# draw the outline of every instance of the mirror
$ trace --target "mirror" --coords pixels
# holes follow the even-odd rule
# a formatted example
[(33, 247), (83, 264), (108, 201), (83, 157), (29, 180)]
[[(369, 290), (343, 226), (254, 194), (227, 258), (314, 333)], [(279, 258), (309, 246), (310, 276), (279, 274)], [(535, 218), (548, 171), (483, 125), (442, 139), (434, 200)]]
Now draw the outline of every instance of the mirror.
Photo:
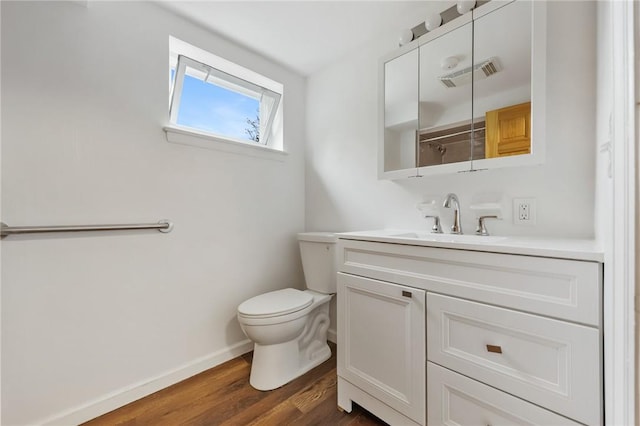
[(531, 39), (531, 2), (516, 1), (474, 20), (474, 55), (477, 66), (481, 66), (483, 71), (474, 72), (474, 116), (477, 121), (476, 128), (486, 127), (480, 139), (476, 139), (472, 147), (473, 160), (531, 154)]
[(418, 139), (418, 167), (432, 166), (471, 161), (470, 132), (472, 113), (472, 96), (471, 73), (465, 73), (472, 65), (473, 23), (469, 22), (419, 47), (420, 80), (419, 97), (419, 119), (420, 129)]
[(380, 177), (390, 179), (500, 167), (539, 164), (544, 160), (544, 142), (542, 138), (534, 142), (535, 129), (543, 130), (546, 53), (546, 7), (544, 3), (519, 0), (507, 3), (495, 0), (483, 4), (470, 13), (457, 17), (405, 46), (382, 62), (383, 90), (381, 120), (384, 124), (384, 135), (381, 139)]
[(418, 128), (418, 50), (414, 49), (384, 64), (384, 79), (385, 83), (384, 92), (384, 163), (383, 168), (385, 172), (404, 169), (415, 168), (416, 162), (416, 136)]

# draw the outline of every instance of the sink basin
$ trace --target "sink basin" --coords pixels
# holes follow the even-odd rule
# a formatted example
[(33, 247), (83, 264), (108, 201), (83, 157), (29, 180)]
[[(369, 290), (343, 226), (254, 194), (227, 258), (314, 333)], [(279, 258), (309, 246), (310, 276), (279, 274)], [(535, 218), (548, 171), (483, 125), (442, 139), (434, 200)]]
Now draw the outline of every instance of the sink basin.
[(406, 232), (405, 233), (391, 234), (388, 237), (400, 238), (417, 239), (431, 241), (458, 243), (463, 243), (484, 244), (493, 243), (507, 239), (507, 237), (501, 236), (484, 236), (474, 235), (442, 234), (437, 234), (425, 232), (424, 233)]

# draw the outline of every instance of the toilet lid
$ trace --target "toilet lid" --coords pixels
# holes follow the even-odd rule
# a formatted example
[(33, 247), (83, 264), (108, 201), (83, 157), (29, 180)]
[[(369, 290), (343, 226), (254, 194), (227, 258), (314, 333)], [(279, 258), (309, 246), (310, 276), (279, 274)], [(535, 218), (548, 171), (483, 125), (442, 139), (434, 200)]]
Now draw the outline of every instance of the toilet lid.
[(311, 294), (292, 288), (288, 288), (259, 295), (247, 300), (239, 305), (238, 310), (239, 314), (246, 316), (257, 317), (270, 317), (284, 315), (298, 311), (311, 305), (313, 298)]

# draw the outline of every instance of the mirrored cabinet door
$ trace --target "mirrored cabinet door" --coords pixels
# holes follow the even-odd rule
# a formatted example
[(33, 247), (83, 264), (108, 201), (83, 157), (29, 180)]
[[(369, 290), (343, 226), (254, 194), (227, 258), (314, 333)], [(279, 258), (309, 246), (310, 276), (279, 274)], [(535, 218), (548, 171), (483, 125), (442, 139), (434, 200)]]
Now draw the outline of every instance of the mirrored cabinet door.
[(474, 61), (478, 70), (474, 74), (474, 116), (477, 122), (476, 126), (486, 129), (478, 136), (473, 145), (473, 159), (477, 160), (530, 154), (532, 143), (531, 133), (532, 115), (531, 91), (532, 61), (532, 1), (515, 1), (474, 19)]
[(392, 179), (504, 167), (516, 167), (543, 164), (545, 156), (546, 60), (546, 3), (525, 0), (504, 1), (495, 0), (484, 3), (469, 13), (457, 17), (406, 46), (383, 64), (383, 101), (380, 105), (380, 123), (384, 123), (379, 164), (380, 177)]
[(416, 136), (418, 128), (418, 50), (414, 49), (389, 61), (384, 64), (384, 168), (384, 172), (396, 171), (406, 169), (416, 169)]
[(473, 76), (472, 49), (472, 21), (461, 26), (423, 44), (419, 49), (420, 55), (419, 122), (420, 126), (418, 138), (418, 167), (430, 167), (471, 161), (472, 107), (472, 80)]

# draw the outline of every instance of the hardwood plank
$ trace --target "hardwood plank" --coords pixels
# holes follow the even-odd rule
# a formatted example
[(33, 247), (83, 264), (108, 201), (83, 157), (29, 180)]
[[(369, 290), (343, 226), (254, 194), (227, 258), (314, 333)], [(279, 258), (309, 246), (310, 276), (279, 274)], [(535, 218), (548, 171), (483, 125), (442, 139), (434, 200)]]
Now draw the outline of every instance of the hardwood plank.
[(332, 356), (329, 360), (300, 377), (273, 391), (263, 392), (252, 388), (249, 383), (250, 365), (253, 353), (248, 353), (97, 418), (84, 424), (90, 426), (134, 426), (141, 425), (168, 426), (181, 425), (198, 426), (221, 425), (230, 426), (253, 425), (334, 425), (373, 426), (385, 424), (355, 404), (352, 413), (341, 412), (337, 410), (336, 368), (335, 345), (331, 344)]
[(293, 424), (302, 425), (325, 425), (374, 426), (388, 425), (358, 405), (354, 403), (352, 412), (348, 413), (338, 410), (337, 399), (337, 375), (332, 378), (333, 385), (328, 385), (323, 393), (323, 397), (319, 400), (317, 405), (310, 411), (301, 415)]
[[(354, 418), (352, 419), (347, 418), (349, 423), (345, 423), (349, 426), (375, 426), (386, 425), (386, 423), (374, 416), (374, 415), (359, 407), (357, 407), (358, 411)], [(354, 408), (354, 412), (356, 411)]]
[(347, 413), (339, 411), (337, 407), (337, 388), (334, 386), (325, 393), (325, 399), (321, 400), (312, 410), (299, 416), (292, 424), (296, 424), (309, 426), (320, 425), (337, 425), (341, 419), (350, 416), (356, 416), (352, 413)]
[(282, 425), (291, 424), (302, 414), (297, 407), (288, 400), (286, 400), (262, 415), (247, 424), (253, 426), (263, 426)]
[(248, 383), (248, 371), (246, 375), (235, 382), (225, 387), (217, 388), (212, 392), (192, 400), (187, 404), (166, 414), (163, 419), (174, 425), (179, 424), (188, 424), (192, 425), (201, 424), (218, 424), (237, 413), (246, 409), (255, 402), (264, 397), (261, 392), (251, 387)]
[(337, 370), (334, 368), (326, 374), (318, 381), (302, 391), (290, 398), (291, 403), (299, 409), (303, 413), (308, 413), (314, 408), (327, 398), (327, 394), (336, 390), (337, 382)]
[[(251, 367), (241, 358), (236, 358), (221, 365), (180, 382), (104, 415), (85, 423), (88, 426), (99, 426), (124, 425), (126, 420), (136, 418), (142, 422), (154, 420), (160, 422), (173, 411), (179, 411), (185, 407), (188, 408), (198, 404), (200, 400), (210, 395), (214, 398), (221, 394), (232, 392), (235, 388), (242, 387), (242, 383), (248, 376)], [(211, 387), (213, 382), (216, 387)]]
[(307, 387), (311, 384), (319, 380), (336, 366), (335, 352), (335, 346), (332, 349), (332, 356), (329, 360), (297, 379), (273, 391), (265, 392), (265, 397), (252, 405), (245, 411), (237, 413), (224, 424), (228, 426), (249, 424), (252, 421), (275, 406), (281, 403)]

